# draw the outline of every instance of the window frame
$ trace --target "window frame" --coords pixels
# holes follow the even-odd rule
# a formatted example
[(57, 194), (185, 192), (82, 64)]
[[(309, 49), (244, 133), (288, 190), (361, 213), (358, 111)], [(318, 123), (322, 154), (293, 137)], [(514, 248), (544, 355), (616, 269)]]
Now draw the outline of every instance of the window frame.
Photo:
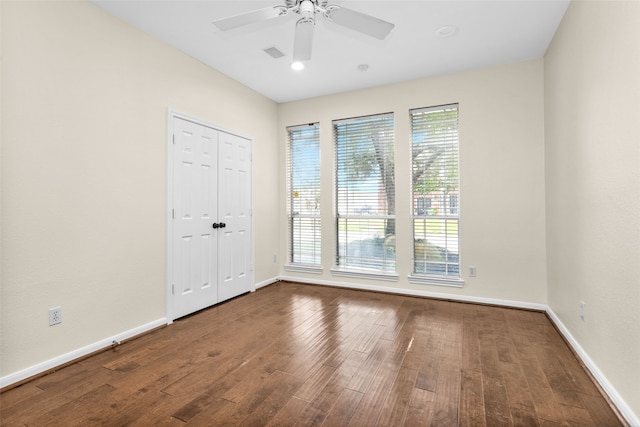
[[(320, 123), (311, 123), (310, 124), (290, 126), (286, 128), (287, 136), (287, 262), (284, 266), (285, 270), (318, 273), (322, 273), (322, 249), (321, 196), (321, 176)], [(308, 173), (310, 164), (318, 173), (309, 176), (315, 185), (308, 188), (303, 197), (316, 197), (314, 212), (302, 212), (295, 208), (300, 208), (300, 204), (295, 201), (300, 198), (301, 186), (294, 184), (294, 179), (299, 171), (296, 167), (296, 163), (301, 163), (300, 170), (304, 170)], [(300, 227), (299, 233), (295, 233), (296, 221), (301, 221), (308, 220), (312, 223), (311, 227)], [(296, 241), (296, 234), (300, 235), (304, 234), (314, 236), (309, 242)], [(300, 248), (311, 245), (311, 262), (303, 260), (310, 255), (305, 255)], [(299, 157), (294, 157), (301, 149), (310, 151)], [(300, 144), (300, 147), (294, 147), (294, 144)], [(302, 135), (295, 139), (294, 135)]]
[[(332, 120), (332, 128), (334, 141), (335, 181), (335, 264), (331, 271), (333, 275), (396, 281), (395, 230), (395, 122), (394, 113), (383, 113), (343, 119)], [(349, 244), (358, 240), (349, 241), (349, 227), (364, 227), (353, 234), (362, 233), (371, 238), (359, 240), (360, 256), (349, 255)], [(378, 146), (383, 154), (384, 164), (381, 168), (377, 162), (379, 152), (375, 151), (375, 162), (371, 161), (371, 149), (376, 150), (374, 146), (368, 148), (368, 132), (378, 132), (382, 137)], [(354, 172), (358, 167), (349, 162), (347, 156), (364, 160), (360, 168), (369, 170), (365, 172), (360, 171), (360, 175), (367, 175), (366, 178), (355, 178), (358, 172)], [(357, 191), (358, 187), (365, 188), (376, 184), (375, 197), (380, 198), (383, 192), (384, 202), (372, 200), (373, 192), (369, 189)], [(379, 236), (373, 236), (381, 227), (373, 225), (382, 222), (383, 233), (381, 241)], [(381, 256), (373, 255), (362, 255), (367, 247), (373, 252), (381, 252)], [(394, 231), (392, 240), (386, 233), (392, 227)], [(348, 174), (354, 174), (354, 178), (348, 178)], [(364, 201), (370, 203), (360, 206)], [(373, 240), (365, 245), (366, 240)], [(381, 267), (374, 267), (379, 262)], [(393, 193), (389, 199), (390, 189)], [(353, 204), (358, 207), (354, 211)], [(389, 176), (393, 177), (389, 183)]]
[[(411, 247), (412, 255), (409, 279), (410, 283), (461, 287), (465, 284), (462, 276), (460, 251), (461, 247), (460, 240), (460, 158), (459, 103), (453, 103), (439, 106), (419, 108), (409, 110), (409, 120), (411, 128), (410, 145), (411, 167), (412, 178), (411, 183)], [(441, 180), (448, 183), (455, 181), (455, 186), (452, 190), (440, 188), (436, 190), (426, 191), (427, 185), (423, 185), (421, 192), (417, 188), (417, 182), (413, 175), (421, 169), (414, 151), (416, 144), (420, 144), (443, 147), (448, 155), (441, 160), (446, 163), (445, 169), (439, 169), (437, 177), (447, 176)], [(455, 110), (455, 122), (454, 137), (450, 134), (443, 136), (434, 134), (431, 140), (419, 142), (415, 140), (417, 133), (416, 128), (426, 124), (418, 120), (418, 115), (441, 112)], [(417, 211), (417, 200), (426, 198), (430, 198), (435, 202), (433, 207), (422, 212)], [(439, 225), (439, 232), (445, 236), (430, 236), (432, 240), (427, 239), (428, 234), (427, 230), (435, 225)], [(418, 252), (417, 244), (418, 238), (415, 231), (421, 226), (423, 230), (421, 235), (423, 246)], [(435, 271), (427, 272), (428, 268), (436, 269), (438, 265), (444, 266), (444, 275)], [(429, 260), (431, 252), (434, 258), (442, 257), (443, 261)], [(419, 272), (417, 266), (421, 262), (425, 271)], [(455, 177), (451, 178), (451, 170), (455, 164)], [(422, 259), (417, 261), (417, 253), (421, 251)], [(449, 257), (457, 256), (457, 262), (452, 262)], [(455, 229), (455, 243), (450, 235)], [(450, 252), (450, 245), (455, 248), (455, 252)]]

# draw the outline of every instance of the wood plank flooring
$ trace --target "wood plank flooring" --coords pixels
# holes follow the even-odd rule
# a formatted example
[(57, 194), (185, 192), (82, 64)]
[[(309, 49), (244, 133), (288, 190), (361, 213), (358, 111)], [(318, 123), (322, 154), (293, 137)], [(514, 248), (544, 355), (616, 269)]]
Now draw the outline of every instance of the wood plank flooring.
[(328, 426), (623, 426), (544, 313), (343, 289), (290, 283), (277, 283), (180, 320), (175, 323), (0, 394), (0, 422), (2, 426)]

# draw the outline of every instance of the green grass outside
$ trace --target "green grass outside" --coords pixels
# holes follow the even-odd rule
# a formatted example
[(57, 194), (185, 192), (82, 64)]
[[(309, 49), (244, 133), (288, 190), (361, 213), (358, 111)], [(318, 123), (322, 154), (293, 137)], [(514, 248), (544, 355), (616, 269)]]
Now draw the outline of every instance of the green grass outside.
[[(445, 220), (435, 219), (428, 219), (424, 220), (420, 219), (415, 221), (414, 228), (414, 234), (417, 236), (425, 234), (445, 234), (445, 228), (443, 227), (443, 223)], [(446, 230), (447, 234), (454, 235), (458, 233), (458, 220), (447, 220), (446, 223)]]

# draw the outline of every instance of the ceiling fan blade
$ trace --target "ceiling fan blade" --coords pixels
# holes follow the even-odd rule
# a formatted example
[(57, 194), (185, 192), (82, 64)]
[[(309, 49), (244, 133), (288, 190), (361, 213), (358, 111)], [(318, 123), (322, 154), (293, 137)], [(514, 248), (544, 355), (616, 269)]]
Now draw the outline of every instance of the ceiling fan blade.
[(314, 20), (304, 20), (300, 19), (296, 24), (294, 44), (293, 61), (296, 62), (307, 61), (311, 59), (311, 54), (313, 37), (315, 26)]
[(335, 23), (365, 34), (380, 40), (386, 39), (386, 37), (394, 27), (394, 24), (388, 22), (372, 16), (353, 10), (343, 7), (337, 6), (330, 10), (329, 17), (330, 20)]
[(282, 13), (282, 8), (274, 7), (269, 7), (267, 8), (260, 9), (213, 21), (213, 24), (222, 31), (225, 31), (274, 18), (280, 16)]

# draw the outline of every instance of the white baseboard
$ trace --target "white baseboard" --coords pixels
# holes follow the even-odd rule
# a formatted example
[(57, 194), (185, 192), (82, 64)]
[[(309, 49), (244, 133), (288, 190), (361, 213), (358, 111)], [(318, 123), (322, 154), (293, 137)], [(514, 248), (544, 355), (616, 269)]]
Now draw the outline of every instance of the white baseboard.
[(273, 277), (275, 278), (268, 279), (266, 280), (255, 284), (255, 288), (256, 290), (263, 287), (270, 285), (280, 280), (278, 277)]
[(640, 418), (633, 412), (606, 377), (600, 370), (561, 321), (551, 308), (547, 307), (547, 314), (564, 337), (599, 384), (628, 423), (632, 426), (640, 426)]
[(464, 302), (469, 302), (519, 308), (543, 311), (547, 309), (547, 304), (532, 303), (520, 301), (468, 296), (453, 294), (408, 289), (384, 286), (365, 284), (307, 279), (301, 277), (285, 276), (280, 276), (280, 280), (287, 281), (347, 288), (390, 293), (412, 296), (417, 296)]
[(113, 345), (114, 340), (119, 342), (136, 336), (161, 326), (166, 325), (166, 318), (162, 318), (157, 320), (101, 340), (97, 342), (35, 365), (0, 378), (0, 389), (10, 385), (24, 380), (78, 359), (97, 351), (107, 348)]

